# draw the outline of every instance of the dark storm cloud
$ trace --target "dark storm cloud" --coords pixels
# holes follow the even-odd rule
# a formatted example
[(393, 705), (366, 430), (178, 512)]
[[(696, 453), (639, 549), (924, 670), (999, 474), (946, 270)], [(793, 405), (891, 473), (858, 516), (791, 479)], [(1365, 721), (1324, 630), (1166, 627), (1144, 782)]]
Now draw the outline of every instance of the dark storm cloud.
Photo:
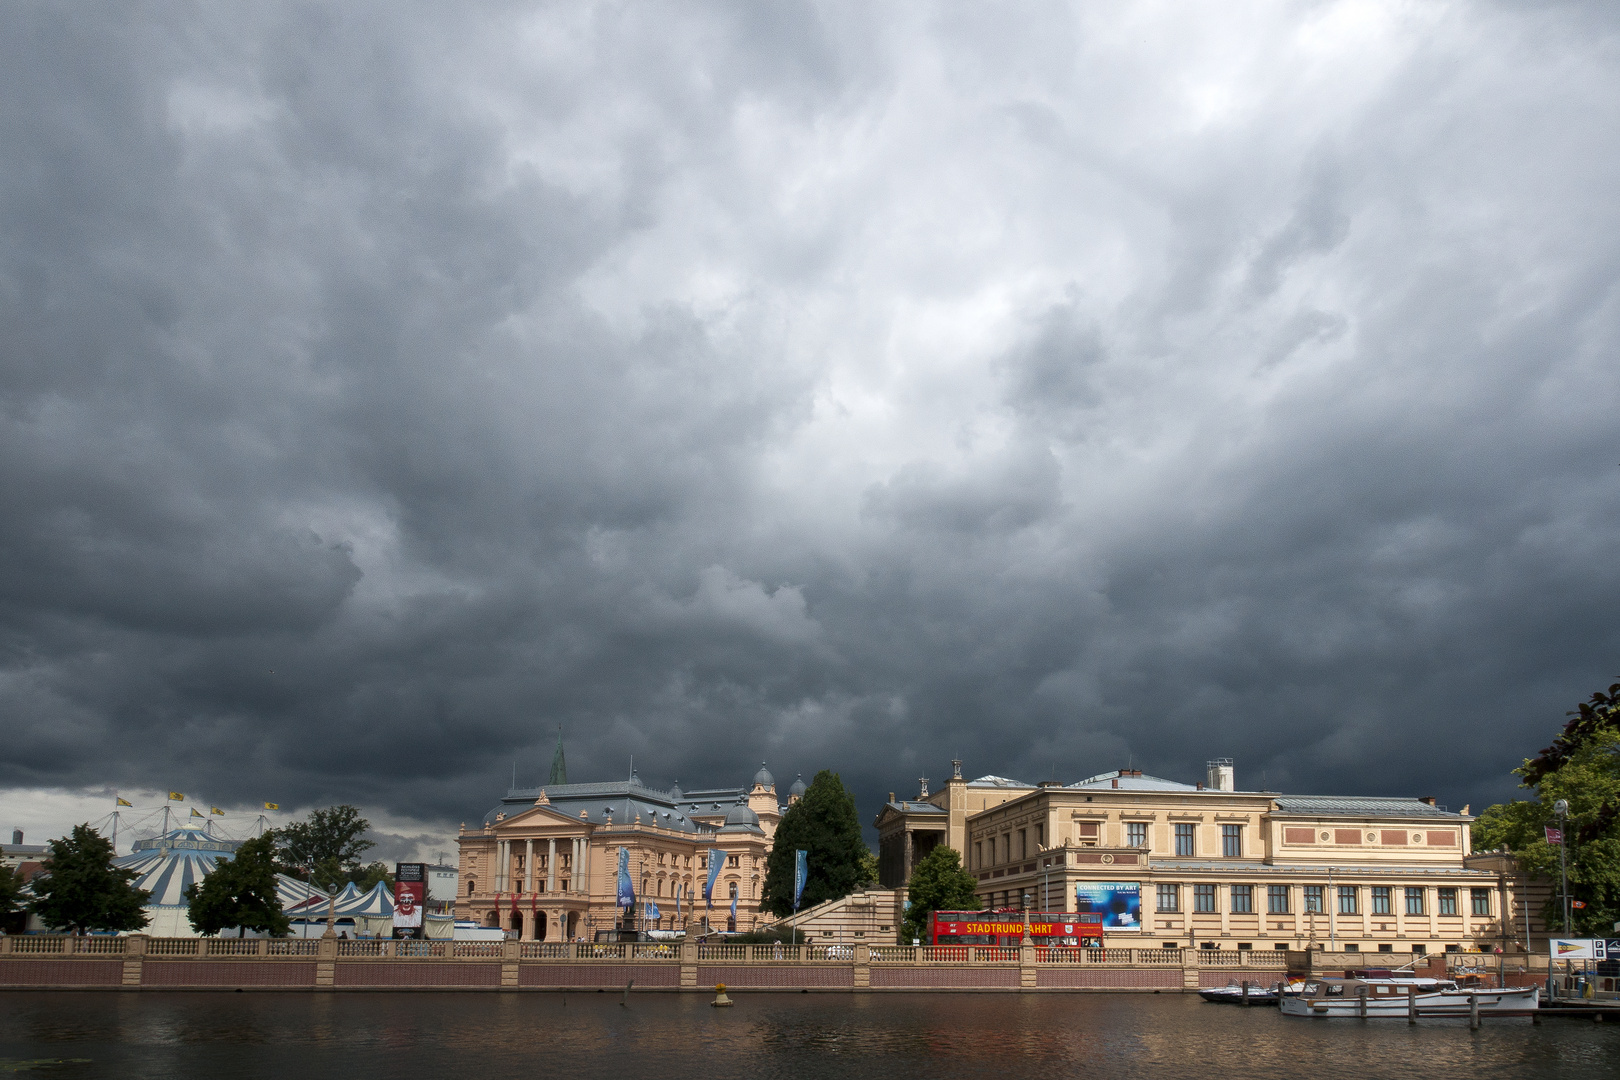
[(939, 9), (922, 21), (817, 5), (525, 8), (30, 6), (9, 13), (0, 77), (0, 711), (8, 737), (0, 785), (193, 787), (246, 803), (353, 801), (436, 826), (480, 815), (510, 776), (540, 776), (561, 723), (577, 778), (639, 772), (648, 782), (740, 783), (767, 757), (780, 781), (830, 765), (874, 801), (961, 756), (976, 773), (1071, 779), (1125, 764), (1190, 779), (1208, 756), (1236, 755), (1242, 782), (1296, 790), (1440, 795), (1455, 805), (1506, 796), (1511, 766), (1545, 742), (1565, 707), (1615, 674), (1617, 240), (1613, 27), (1580, 8), (1318, 6), (1189, 19), (1167, 9)]

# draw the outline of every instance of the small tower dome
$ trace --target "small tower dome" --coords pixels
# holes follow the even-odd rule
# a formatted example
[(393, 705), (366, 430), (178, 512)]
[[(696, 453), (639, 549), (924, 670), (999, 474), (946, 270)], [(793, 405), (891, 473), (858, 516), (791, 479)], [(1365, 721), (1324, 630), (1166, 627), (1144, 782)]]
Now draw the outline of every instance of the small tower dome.
[(753, 781), (756, 786), (772, 789), (774, 788), (774, 778), (763, 761), (761, 767), (755, 775)]
[(790, 798), (796, 799), (803, 797), (807, 790), (802, 778), (802, 772), (791, 786), (789, 792)]

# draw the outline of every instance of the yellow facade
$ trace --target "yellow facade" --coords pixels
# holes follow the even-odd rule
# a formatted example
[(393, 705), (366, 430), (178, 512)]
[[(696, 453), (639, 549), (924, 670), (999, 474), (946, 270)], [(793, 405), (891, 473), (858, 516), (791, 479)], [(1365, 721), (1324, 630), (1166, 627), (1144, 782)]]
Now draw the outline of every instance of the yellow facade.
[(1541, 900), (1514, 874), (1510, 860), (1469, 857), (1471, 817), (1435, 806), (1432, 800), (1293, 796), (1180, 784), (1121, 770), (1066, 787), (1050, 783), (969, 818), (963, 856), (987, 907), (1080, 911), (1075, 890), (1086, 882), (1136, 884), (1140, 895), (1140, 926), (1109, 928), (1109, 943), (1155, 942), (1164, 946), (1279, 949), (1315, 948), (1402, 953), (1481, 949), (1524, 950), (1528, 939), (1546, 932), (1532, 910)]

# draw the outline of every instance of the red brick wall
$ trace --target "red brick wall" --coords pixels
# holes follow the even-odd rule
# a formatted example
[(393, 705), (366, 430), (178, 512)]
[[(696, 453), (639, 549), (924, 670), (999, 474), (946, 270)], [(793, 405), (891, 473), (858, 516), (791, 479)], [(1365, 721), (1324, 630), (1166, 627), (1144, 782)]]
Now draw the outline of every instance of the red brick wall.
[(727, 966), (704, 965), (698, 968), (697, 978), (699, 987), (707, 988), (719, 983), (732, 987), (750, 988), (853, 987), (853, 969), (846, 966), (753, 966), (749, 965)]
[(873, 966), (870, 970), (869, 985), (876, 988), (1018, 988), (1021, 984), (1020, 969), (1014, 968), (893, 967)]
[(278, 962), (246, 961), (156, 960), (148, 959), (142, 965), (141, 982), (143, 986), (270, 986), (311, 987), (315, 985), (315, 963), (298, 961)]
[(1182, 988), (1181, 969), (1139, 970), (1105, 969), (1089, 969), (1082, 967), (1067, 968), (1037, 969), (1037, 986), (1043, 988)]
[(674, 964), (652, 965), (608, 965), (526, 964), (519, 967), (518, 975), (519, 985), (527, 987), (622, 987), (632, 979), (638, 986), (657, 987), (680, 986), (679, 967)]
[(497, 963), (337, 962), (334, 971), (334, 985), (339, 986), (392, 986), (415, 987), (444, 986), (501, 986), (501, 965)]
[(36, 960), (0, 959), (0, 986), (116, 986), (122, 982), (122, 961)]

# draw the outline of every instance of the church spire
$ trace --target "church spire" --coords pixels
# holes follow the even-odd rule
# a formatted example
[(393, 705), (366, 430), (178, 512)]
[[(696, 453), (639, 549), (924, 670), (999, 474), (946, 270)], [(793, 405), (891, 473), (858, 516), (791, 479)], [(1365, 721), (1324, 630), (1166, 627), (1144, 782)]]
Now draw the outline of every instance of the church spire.
[(559, 724), (557, 740), (548, 780), (548, 785), (564, 785), (568, 784), (564, 753), (562, 728)]

